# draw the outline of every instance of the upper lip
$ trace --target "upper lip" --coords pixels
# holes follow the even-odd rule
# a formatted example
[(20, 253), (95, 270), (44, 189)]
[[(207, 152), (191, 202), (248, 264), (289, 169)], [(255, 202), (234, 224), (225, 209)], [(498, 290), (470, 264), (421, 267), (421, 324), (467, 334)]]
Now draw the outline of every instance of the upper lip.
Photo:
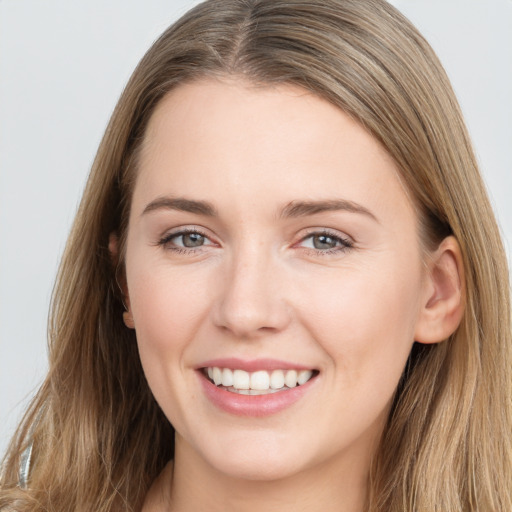
[(212, 367), (235, 369), (240, 369), (248, 372), (252, 372), (260, 370), (272, 371), (275, 370), (314, 370), (312, 366), (281, 360), (266, 358), (247, 360), (232, 357), (228, 358), (221, 358), (209, 360), (197, 365), (196, 369)]

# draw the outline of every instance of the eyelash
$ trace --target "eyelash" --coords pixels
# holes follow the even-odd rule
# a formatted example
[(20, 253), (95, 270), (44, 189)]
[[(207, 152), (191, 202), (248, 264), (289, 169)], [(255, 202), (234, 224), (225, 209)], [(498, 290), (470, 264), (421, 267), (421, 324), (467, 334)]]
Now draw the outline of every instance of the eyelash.
[[(354, 243), (348, 238), (344, 238), (333, 232), (325, 230), (314, 231), (310, 232), (299, 241), (298, 244), (304, 243), (307, 240), (316, 237), (324, 236), (329, 238), (340, 245), (333, 248), (324, 250), (312, 248), (303, 247), (304, 250), (315, 255), (330, 255), (342, 253), (354, 247)], [(188, 248), (169, 244), (173, 239), (189, 235), (199, 235), (209, 240), (208, 235), (196, 228), (191, 229), (185, 229), (167, 234), (158, 241), (157, 245), (161, 246), (178, 254), (187, 254), (196, 253), (202, 250), (204, 246), (199, 246), (196, 248)]]
[(299, 243), (303, 243), (307, 240), (316, 237), (324, 236), (329, 238), (333, 240), (338, 245), (333, 248), (324, 250), (312, 248), (302, 248), (306, 250), (306, 251), (311, 252), (315, 255), (319, 255), (326, 256), (338, 254), (346, 251), (354, 247), (353, 241), (348, 238), (343, 237), (336, 233), (325, 229), (317, 231), (313, 231), (309, 233), (301, 239)]
[(196, 253), (201, 250), (203, 246), (198, 246), (198, 248), (190, 248), (173, 245), (170, 244), (172, 240), (183, 236), (196, 234), (201, 236), (209, 240), (208, 235), (196, 228), (189, 229), (183, 229), (179, 231), (167, 234), (159, 240), (157, 245), (164, 247), (164, 249), (170, 250), (178, 254), (185, 254)]

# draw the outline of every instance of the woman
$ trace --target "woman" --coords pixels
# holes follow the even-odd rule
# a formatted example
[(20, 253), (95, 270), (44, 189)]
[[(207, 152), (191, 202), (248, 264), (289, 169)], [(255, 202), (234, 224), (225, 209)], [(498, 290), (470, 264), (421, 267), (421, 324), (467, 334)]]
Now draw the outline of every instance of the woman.
[(255, 508), (356, 511), (511, 511), (510, 306), (505, 255), (460, 112), (445, 74), (428, 44), (397, 11), (383, 1), (269, 1), (213, 0), (197, 6), (161, 36), (139, 64), (119, 102), (99, 150), (63, 260), (53, 302), (49, 374), (9, 449), (2, 479), (0, 506), (17, 510), (251, 510)]

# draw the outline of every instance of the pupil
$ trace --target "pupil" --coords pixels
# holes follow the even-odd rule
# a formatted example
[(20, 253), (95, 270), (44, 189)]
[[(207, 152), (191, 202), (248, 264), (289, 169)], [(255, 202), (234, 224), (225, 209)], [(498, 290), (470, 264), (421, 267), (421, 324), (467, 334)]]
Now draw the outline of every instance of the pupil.
[(313, 242), (315, 248), (318, 249), (330, 249), (335, 247), (336, 246), (336, 242), (333, 237), (326, 235), (318, 235), (314, 237)]
[(183, 235), (183, 243), (185, 247), (195, 247), (202, 246), (204, 243), (204, 236), (198, 233), (188, 233), (190, 234)]

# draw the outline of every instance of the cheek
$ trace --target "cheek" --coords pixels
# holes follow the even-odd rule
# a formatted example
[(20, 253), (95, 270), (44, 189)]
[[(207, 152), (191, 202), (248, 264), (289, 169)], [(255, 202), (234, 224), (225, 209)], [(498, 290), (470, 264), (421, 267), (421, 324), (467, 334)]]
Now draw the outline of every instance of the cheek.
[(175, 427), (184, 431), (182, 412), (184, 410), (181, 404), (190, 385), (191, 372), (185, 371), (188, 351), (192, 345), (207, 313), (207, 296), (203, 293), (198, 293), (198, 289), (204, 288), (205, 276), (200, 272), (191, 274), (179, 269), (173, 269), (167, 264), (132, 254), (132, 259), (127, 264), (127, 278), (131, 309), (134, 317), (139, 354), (146, 378), (153, 395)]
[(146, 378), (155, 398), (169, 419), (179, 417), (176, 412), (183, 393), (181, 386), (186, 384), (184, 379), (190, 378), (189, 372), (184, 372), (187, 353), (203, 320), (206, 310), (205, 295), (197, 292), (205, 278), (199, 273), (186, 275), (183, 270), (172, 269), (164, 262), (152, 261), (147, 257), (138, 258), (132, 254), (132, 259), (127, 262), (127, 280), (130, 299), (130, 306), (134, 317), (139, 354)]
[(387, 393), (395, 387), (401, 374), (414, 340), (415, 325), (418, 317), (421, 280), (420, 267), (404, 263), (400, 265), (387, 263), (382, 265), (370, 265), (366, 268), (339, 273), (335, 280), (330, 282), (328, 287), (308, 286), (303, 311), (307, 311), (304, 322), (337, 368), (336, 379), (343, 379), (343, 386), (356, 387), (367, 386), (374, 394), (376, 384), (388, 382)]
[(133, 272), (127, 267), (127, 274), (131, 308), (133, 313), (138, 337), (143, 343), (147, 341), (156, 347), (163, 349), (172, 348), (188, 340), (193, 336), (194, 330), (201, 320), (207, 308), (207, 297), (205, 293), (197, 293), (205, 290), (205, 277), (203, 272), (187, 273), (160, 262), (140, 264), (135, 259), (132, 263)]

